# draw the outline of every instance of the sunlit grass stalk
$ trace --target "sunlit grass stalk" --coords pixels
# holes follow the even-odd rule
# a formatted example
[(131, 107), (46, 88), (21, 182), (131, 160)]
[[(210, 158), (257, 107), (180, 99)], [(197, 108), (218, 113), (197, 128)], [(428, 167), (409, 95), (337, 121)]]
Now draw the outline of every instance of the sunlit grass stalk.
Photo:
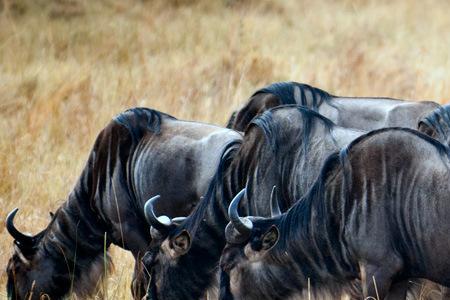
[(103, 297), (104, 299), (108, 299), (107, 280), (108, 263), (107, 244), (107, 234), (105, 231), (104, 236), (104, 247), (103, 251), (104, 251), (103, 255), (104, 265), (104, 271), (103, 286), (104, 294), (103, 292)]

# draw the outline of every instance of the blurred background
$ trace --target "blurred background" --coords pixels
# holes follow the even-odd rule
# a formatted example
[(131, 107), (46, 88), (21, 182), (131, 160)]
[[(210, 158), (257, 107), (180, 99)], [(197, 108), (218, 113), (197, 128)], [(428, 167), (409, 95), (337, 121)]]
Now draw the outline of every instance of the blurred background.
[[(14, 207), (21, 207), (15, 224), (23, 230), (36, 234), (49, 223), (49, 212), (57, 209), (71, 190), (83, 167), (96, 136), (114, 115), (131, 106), (144, 106), (160, 110), (180, 118), (224, 125), (233, 110), (237, 109), (256, 89), (275, 81), (291, 80), (310, 84), (339, 96), (381, 96), (420, 100), (427, 99), (446, 104), (450, 99), (450, 2), (425, 0), (417, 1), (320, 1), (216, 0), (0, 0), (0, 223), (0, 299), (6, 298), (6, 262), (12, 252), (12, 240), (3, 226), (6, 214)], [(115, 247), (112, 252), (116, 268), (107, 281), (108, 289), (105, 299), (131, 299), (130, 286), (132, 271), (131, 255)]]

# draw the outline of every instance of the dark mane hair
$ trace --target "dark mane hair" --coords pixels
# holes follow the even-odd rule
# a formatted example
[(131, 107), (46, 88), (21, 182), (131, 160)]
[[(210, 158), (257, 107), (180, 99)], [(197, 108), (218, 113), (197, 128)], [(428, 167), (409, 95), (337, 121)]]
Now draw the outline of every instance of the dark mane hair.
[[(306, 93), (309, 92), (312, 96), (312, 104), (311, 108), (316, 111), (323, 101), (330, 102), (333, 96), (327, 92), (323, 90), (316, 88), (306, 84), (294, 82), (278, 82), (272, 84), (257, 91), (251, 96), (261, 93), (267, 93), (272, 94), (277, 96), (283, 104), (296, 104), (306, 106), (308, 106), (307, 96)], [(296, 94), (296, 89), (298, 89), (300, 93), (300, 100)]]
[(145, 133), (145, 130), (148, 130), (156, 134), (160, 134), (162, 119), (164, 118), (175, 119), (174, 117), (169, 115), (152, 109), (141, 107), (134, 107), (136, 108), (131, 108), (115, 116), (113, 120), (127, 128), (127, 129), (135, 140), (140, 140)]
[(303, 136), (298, 136), (297, 139), (303, 139), (303, 144), (306, 149), (316, 120), (319, 120), (330, 132), (335, 125), (333, 122), (322, 115), (312, 110), (300, 105), (293, 104), (289, 105), (283, 105), (272, 108), (266, 111), (252, 120), (249, 126), (249, 129), (253, 125), (259, 127), (263, 132), (268, 141), (271, 145), (274, 152), (278, 151), (280, 146), (279, 141), (279, 137), (285, 135), (288, 130), (289, 133), (289, 128), (281, 128), (280, 122), (273, 122), (273, 116), (276, 111), (288, 108), (292, 108), (296, 110), (302, 118), (302, 122), (303, 130), (302, 129)]
[(438, 136), (441, 141), (446, 141), (450, 133), (450, 105), (446, 105), (444, 106), (440, 106), (429, 114), (423, 119), (421, 121), (431, 128), (435, 130)]

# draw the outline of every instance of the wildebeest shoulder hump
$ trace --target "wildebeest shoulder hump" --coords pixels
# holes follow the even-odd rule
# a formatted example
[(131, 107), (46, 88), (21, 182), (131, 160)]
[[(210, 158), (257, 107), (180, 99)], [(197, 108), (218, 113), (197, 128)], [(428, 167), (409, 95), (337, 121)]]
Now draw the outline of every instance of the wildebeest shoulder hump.
[(160, 133), (162, 121), (165, 118), (171, 119), (175, 119), (175, 118), (167, 114), (154, 110), (147, 108), (140, 107), (136, 107), (127, 110), (115, 116), (113, 120), (117, 123), (125, 127), (131, 134), (134, 139), (139, 140), (145, 133), (148, 130), (156, 134)]
[(278, 111), (285, 114), (287, 112), (286, 108), (293, 108), (289, 110), (289, 114), (297, 114), (299, 118), (299, 124), (301, 123), (304, 129), (298, 132), (303, 133), (303, 136), (297, 138), (303, 138), (305, 147), (308, 143), (315, 123), (320, 121), (326, 129), (331, 130), (335, 125), (333, 122), (320, 114), (303, 106), (293, 104), (283, 105), (272, 108), (266, 111), (252, 120), (250, 124), (260, 128), (271, 145), (274, 151), (277, 151), (279, 147), (279, 142), (276, 140), (281, 136), (283, 136), (284, 132), (291, 131), (284, 126), (292, 126), (291, 122), (285, 122), (284, 118), (276, 118), (275, 116)]

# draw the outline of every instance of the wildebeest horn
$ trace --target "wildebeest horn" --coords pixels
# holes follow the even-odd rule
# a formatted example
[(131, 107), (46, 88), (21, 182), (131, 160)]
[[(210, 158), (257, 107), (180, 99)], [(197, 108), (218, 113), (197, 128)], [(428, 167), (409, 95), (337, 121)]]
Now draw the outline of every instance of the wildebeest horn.
[(8, 215), (6, 219), (6, 227), (11, 236), (22, 246), (31, 246), (33, 243), (33, 237), (22, 233), (18, 230), (16, 228), (14, 225), (14, 218), (17, 212), (18, 212), (18, 208), (14, 208)]
[(172, 219), (173, 224), (174, 223), (178, 223), (179, 224), (183, 222), (187, 217), (176, 217)]
[(278, 199), (276, 191), (276, 186), (274, 185), (271, 193), (270, 206), (271, 213), (271, 217), (276, 217), (280, 215), (281, 215), (281, 211), (279, 207)]
[(154, 203), (160, 198), (160, 194), (151, 198), (145, 203), (144, 208), (144, 213), (148, 223), (156, 229), (161, 232), (163, 232), (167, 231), (172, 223), (172, 220), (168, 217), (164, 215), (157, 217), (156, 216), (154, 212)]
[(238, 213), (238, 209), (240, 200), (242, 199), (247, 189), (243, 189), (238, 193), (232, 201), (229, 207), (228, 212), (228, 213), (230, 220), (234, 227), (240, 234), (248, 236), (250, 235), (253, 227), (253, 223), (247, 218), (241, 218)]

